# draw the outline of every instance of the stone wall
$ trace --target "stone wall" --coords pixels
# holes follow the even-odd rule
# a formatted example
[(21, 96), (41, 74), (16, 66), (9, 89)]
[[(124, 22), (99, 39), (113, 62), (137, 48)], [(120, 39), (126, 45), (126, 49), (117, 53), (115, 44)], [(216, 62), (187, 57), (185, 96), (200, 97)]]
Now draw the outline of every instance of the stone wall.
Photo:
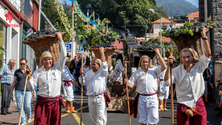
[(213, 43), (213, 50), (212, 50), (214, 62), (214, 74), (215, 82), (217, 78), (218, 80), (218, 74), (222, 69), (222, 0), (212, 0), (212, 20), (215, 21), (216, 26), (217, 27), (213, 29), (213, 33), (211, 41), (212, 39)]

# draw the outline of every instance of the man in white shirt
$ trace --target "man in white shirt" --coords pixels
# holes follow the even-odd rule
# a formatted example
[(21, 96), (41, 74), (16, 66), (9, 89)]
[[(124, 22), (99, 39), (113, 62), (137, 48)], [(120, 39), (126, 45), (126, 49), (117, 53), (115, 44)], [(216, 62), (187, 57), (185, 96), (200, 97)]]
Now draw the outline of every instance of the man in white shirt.
[(155, 125), (157, 124), (159, 120), (158, 103), (157, 95), (156, 93), (158, 89), (157, 76), (161, 74), (166, 68), (166, 65), (159, 51), (157, 48), (154, 50), (159, 57), (160, 58), (161, 66), (162, 67), (158, 67), (154, 66), (153, 68), (149, 68), (149, 57), (145, 55), (143, 55), (140, 59), (139, 65), (142, 67), (133, 73), (129, 80), (125, 79), (125, 83), (128, 84), (129, 87), (132, 88), (135, 86), (137, 87), (136, 89), (137, 95), (134, 102), (131, 110), (131, 114), (135, 113), (134, 114), (134, 117), (137, 117), (137, 110), (138, 108), (138, 113), (140, 117), (139, 121), (141, 124), (142, 125), (147, 125), (147, 124), (151, 125)]
[(64, 103), (60, 94), (61, 90), (61, 83), (62, 85), (61, 78), (61, 74), (65, 63), (66, 55), (67, 54), (65, 45), (62, 39), (62, 34), (59, 32), (56, 33), (58, 39), (60, 42), (60, 57), (58, 61), (58, 63), (54, 64), (52, 54), (48, 51), (43, 52), (40, 58), (40, 62), (43, 66), (35, 71), (32, 76), (33, 77), (29, 76), (29, 84), (32, 90), (35, 90), (35, 87), (38, 86), (39, 92), (38, 90), (37, 96), (37, 100), (35, 108), (35, 118), (34, 125), (60, 125), (61, 123), (61, 103), (64, 107), (66, 103)]
[[(201, 33), (202, 34), (204, 49), (205, 55), (201, 55), (200, 60), (196, 51), (190, 48), (184, 48), (180, 53), (180, 58), (183, 64), (181, 64), (173, 69), (172, 71), (173, 79), (176, 83), (176, 89), (178, 105), (177, 108), (177, 125), (207, 125), (207, 115), (205, 106), (202, 97), (203, 93), (204, 95), (205, 85), (203, 75), (204, 70), (207, 68), (210, 61), (211, 50), (208, 41), (206, 37), (207, 28), (204, 27)], [(167, 67), (167, 70), (164, 78), (166, 85), (169, 85), (170, 77), (170, 67)], [(172, 64), (175, 57), (171, 56), (168, 59), (168, 64)]]
[[(107, 123), (107, 107), (106, 109), (107, 103), (105, 103), (110, 101), (106, 93), (106, 87), (108, 72), (108, 68), (106, 60), (104, 53), (104, 48), (102, 47), (99, 48), (101, 56), (101, 60), (96, 58), (93, 59), (91, 63), (91, 70), (86, 73), (83, 80), (84, 85), (88, 86), (87, 87), (87, 91), (86, 95), (88, 96), (88, 100), (89, 112), (91, 118), (93, 122), (91, 123), (94, 125), (106, 125)], [(84, 74), (84, 69), (81, 68), (80, 73), (83, 74)]]

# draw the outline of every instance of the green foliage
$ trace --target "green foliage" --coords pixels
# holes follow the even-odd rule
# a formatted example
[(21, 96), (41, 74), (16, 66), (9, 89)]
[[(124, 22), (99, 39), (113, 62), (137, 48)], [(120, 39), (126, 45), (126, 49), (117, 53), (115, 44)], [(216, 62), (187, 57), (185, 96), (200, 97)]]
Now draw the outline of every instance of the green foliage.
[(191, 13), (194, 12), (198, 11), (198, 8), (190, 3), (184, 0), (156, 0), (156, 2), (158, 6), (162, 6), (166, 11), (168, 15), (172, 16), (173, 15), (186, 15)]
[(119, 38), (119, 34), (116, 32), (115, 32), (110, 28), (106, 28), (106, 24), (110, 22), (108, 19), (104, 18), (103, 21), (99, 20), (97, 22), (98, 27), (100, 27), (100, 29), (98, 29), (94, 27), (90, 29), (85, 26), (85, 24), (78, 25), (78, 27), (77, 28), (80, 34), (78, 37), (78, 41), (79, 40), (82, 42), (84, 40), (88, 41), (87, 42), (87, 44), (84, 44), (83, 47), (84, 49), (88, 50), (89, 47), (91, 47), (105, 43), (105, 44), (112, 45), (110, 44)]
[[(42, 10), (50, 21), (55, 27), (58, 31), (62, 32), (66, 32), (65, 28), (62, 23), (60, 18), (57, 12), (56, 7), (54, 4), (54, 1), (56, 0), (42, 0)], [(65, 3), (63, 5), (65, 13), (66, 13), (69, 18), (70, 25), (72, 22), (71, 18), (72, 16), (72, 10), (70, 6)], [(70, 37), (70, 36), (67, 32), (66, 34), (63, 38), (64, 41), (67, 42), (69, 41)], [(44, 20), (40, 20), (42, 21), (41, 24), (41, 29), (45, 29), (44, 24), (45, 24)]]
[[(88, 9), (89, 9), (91, 14), (93, 10), (99, 15), (101, 19), (106, 18), (108, 18), (111, 22), (109, 26), (120, 29), (124, 30), (125, 27), (131, 31), (134, 31), (134, 34), (139, 37), (144, 36), (144, 34), (150, 26), (150, 22), (154, 21), (155, 19), (159, 19), (159, 15), (157, 13), (155, 14), (147, 10), (150, 9), (154, 9), (156, 13), (157, 12), (161, 13), (164, 17), (169, 18), (163, 8), (159, 7), (157, 7), (155, 0), (80, 0), (82, 1), (78, 1), (82, 11), (86, 14)], [(146, 29), (146, 30), (144, 33), (144, 29)], [(143, 18), (138, 18), (141, 17)]]
[(193, 25), (190, 23), (189, 22), (185, 23), (185, 25), (183, 27), (174, 29), (174, 28), (166, 30), (164, 30), (160, 31), (160, 34), (164, 35), (162, 36), (173, 37), (177, 37), (181, 34), (190, 34), (188, 35), (192, 36), (196, 33), (197, 33), (201, 32), (202, 28), (203, 27), (205, 26), (209, 28), (214, 28), (215, 26), (215, 25), (214, 21), (207, 20), (209, 21), (206, 21), (210, 23), (199, 23), (201, 22), (196, 23)]

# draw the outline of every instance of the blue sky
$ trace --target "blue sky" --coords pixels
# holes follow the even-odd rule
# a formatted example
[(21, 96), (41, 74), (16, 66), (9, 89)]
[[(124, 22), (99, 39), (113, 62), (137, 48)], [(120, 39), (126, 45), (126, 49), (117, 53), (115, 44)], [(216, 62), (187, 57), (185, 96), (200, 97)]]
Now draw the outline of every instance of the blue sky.
[(184, 0), (190, 2), (191, 3), (197, 7), (199, 6), (198, 1), (199, 0)]
[(62, 3), (66, 2), (68, 5), (71, 5), (71, 1), (67, 0), (59, 0), (63, 2)]

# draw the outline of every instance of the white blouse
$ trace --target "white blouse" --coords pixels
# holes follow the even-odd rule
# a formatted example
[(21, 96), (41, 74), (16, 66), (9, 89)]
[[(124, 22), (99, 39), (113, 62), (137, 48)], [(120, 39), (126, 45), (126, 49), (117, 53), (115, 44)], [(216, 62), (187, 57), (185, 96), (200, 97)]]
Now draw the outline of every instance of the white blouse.
[[(210, 58), (208, 58), (204, 55), (203, 54), (200, 58), (200, 59), (194, 66), (191, 70), (190, 72), (186, 72), (186, 71), (183, 64), (181, 64), (173, 69), (172, 71), (173, 79), (173, 83), (176, 83), (176, 89), (177, 99), (178, 103), (180, 103), (185, 105), (189, 107), (196, 107), (196, 103), (199, 98), (204, 94), (205, 86), (203, 75), (204, 70), (207, 68), (210, 61)], [(170, 84), (170, 78), (169, 80), (164, 83), (169, 86)]]
[[(92, 69), (86, 73), (84, 77), (83, 78), (83, 82), (85, 86), (86, 84), (87, 90), (87, 91), (86, 95), (93, 96), (99, 95), (100, 94), (104, 92), (106, 92), (106, 86), (108, 73), (108, 69), (107, 62), (102, 62), (101, 65), (100, 69), (95, 73), (92, 71)], [(80, 82), (81, 81), (81, 77), (79, 77)]]
[(145, 72), (140, 68), (136, 71), (135, 71), (131, 77), (130, 76), (129, 83), (131, 83), (133, 85), (137, 86), (136, 91), (137, 92), (141, 94), (152, 94), (157, 92), (158, 88), (157, 77), (161, 72), (161, 67), (156, 67), (156, 66), (152, 68), (149, 68), (147, 72)]
[(64, 64), (65, 66), (66, 52), (67, 54), (65, 45), (63, 41), (61, 41), (60, 44), (60, 56), (57, 64), (54, 64), (53, 67), (50, 68), (49, 71), (46, 71), (44, 67), (45, 66), (43, 66), (35, 71), (32, 76), (30, 80), (29, 81), (31, 89), (34, 90), (36, 86), (38, 86), (38, 90), (37, 95), (44, 97), (56, 97), (60, 95), (61, 89), (61, 75), (63, 68)]

